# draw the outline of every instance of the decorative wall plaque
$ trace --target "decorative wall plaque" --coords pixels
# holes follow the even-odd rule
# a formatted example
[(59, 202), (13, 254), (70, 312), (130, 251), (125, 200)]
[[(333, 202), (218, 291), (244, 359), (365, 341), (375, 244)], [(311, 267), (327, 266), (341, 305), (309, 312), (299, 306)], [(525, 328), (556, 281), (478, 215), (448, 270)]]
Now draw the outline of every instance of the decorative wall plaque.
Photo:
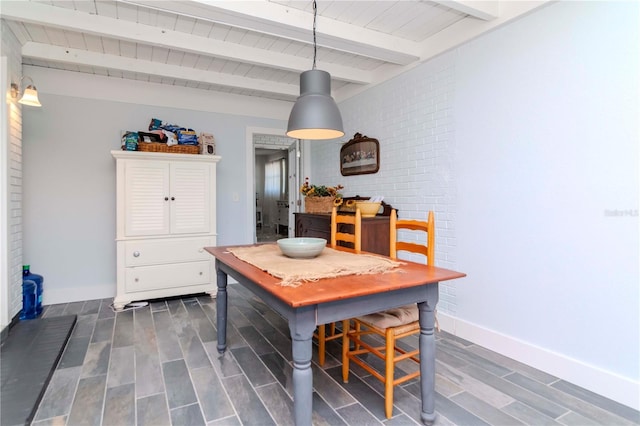
[(340, 151), (340, 168), (342, 176), (377, 173), (379, 169), (379, 143), (377, 139), (367, 137), (357, 132), (352, 139), (343, 145)]

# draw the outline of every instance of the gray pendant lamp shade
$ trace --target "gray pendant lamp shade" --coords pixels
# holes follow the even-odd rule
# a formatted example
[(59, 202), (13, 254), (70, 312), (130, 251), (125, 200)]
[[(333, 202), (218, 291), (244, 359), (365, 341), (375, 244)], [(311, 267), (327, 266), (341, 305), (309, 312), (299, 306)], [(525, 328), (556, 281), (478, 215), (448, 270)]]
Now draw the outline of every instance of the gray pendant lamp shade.
[(300, 94), (291, 111), (286, 135), (292, 138), (315, 140), (339, 138), (344, 135), (342, 119), (338, 107), (331, 95), (331, 88), (330, 73), (321, 70), (313, 69), (300, 74)]

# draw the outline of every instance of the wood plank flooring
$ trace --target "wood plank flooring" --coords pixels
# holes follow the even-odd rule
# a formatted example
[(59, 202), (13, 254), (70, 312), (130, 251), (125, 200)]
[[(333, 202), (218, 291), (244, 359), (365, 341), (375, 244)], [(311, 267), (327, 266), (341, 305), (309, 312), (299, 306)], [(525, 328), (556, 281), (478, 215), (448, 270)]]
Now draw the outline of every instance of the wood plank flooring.
[(285, 231), (284, 227), (281, 227), (276, 230), (273, 225), (267, 225), (260, 227), (256, 227), (256, 234), (257, 242), (274, 242), (281, 238), (287, 238), (286, 232), (281, 234), (280, 231)]
[[(95, 300), (47, 306), (43, 317), (73, 314), (79, 316), (75, 328), (35, 416), (35, 425), (292, 425), (291, 346), (287, 322), (240, 285), (229, 285), (228, 351), (221, 356), (216, 351), (215, 301), (207, 296), (194, 296), (153, 302), (147, 307), (115, 314), (109, 307), (111, 300)], [(640, 425), (639, 412), (444, 332), (437, 335), (436, 425)], [(340, 343), (329, 342), (327, 362), (320, 369), (314, 349), (313, 421), (315, 425), (420, 425), (419, 385), (415, 380), (396, 388), (393, 419), (385, 419), (381, 383), (360, 369), (354, 367), (348, 384), (341, 383)], [(415, 338), (406, 340), (407, 345), (416, 346)]]

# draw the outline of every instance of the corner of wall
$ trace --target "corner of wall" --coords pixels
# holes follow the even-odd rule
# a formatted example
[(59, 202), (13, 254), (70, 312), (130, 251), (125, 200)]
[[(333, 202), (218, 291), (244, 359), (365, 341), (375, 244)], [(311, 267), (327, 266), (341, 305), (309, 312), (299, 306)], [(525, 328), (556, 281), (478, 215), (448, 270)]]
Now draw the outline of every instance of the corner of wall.
[(2, 120), (1, 151), (2, 165), (0, 169), (3, 174), (0, 180), (2, 187), (0, 192), (2, 227), (0, 246), (2, 255), (1, 264), (2, 275), (0, 279), (0, 313), (0, 328), (4, 328), (21, 309), (22, 259), (22, 113), (20, 105), (10, 95), (10, 83), (19, 83), (22, 72), (21, 46), (17, 38), (3, 21), (0, 30), (2, 34), (1, 49), (3, 61), (2, 76), (1, 80), (3, 84), (2, 92), (7, 100), (4, 106)]

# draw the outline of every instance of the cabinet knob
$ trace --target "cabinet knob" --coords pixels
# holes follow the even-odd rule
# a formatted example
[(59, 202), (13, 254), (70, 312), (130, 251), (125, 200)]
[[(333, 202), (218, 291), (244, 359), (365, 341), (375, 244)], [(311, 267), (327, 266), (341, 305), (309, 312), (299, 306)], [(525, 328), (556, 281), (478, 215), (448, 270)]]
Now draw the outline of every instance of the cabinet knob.
[(135, 278), (134, 280), (135, 282), (139, 282), (139, 278)]
[(170, 199), (168, 197), (164, 197), (164, 200), (167, 201)]
[(133, 256), (137, 258), (138, 257), (140, 256), (140, 252), (139, 251), (135, 251), (134, 253), (133, 251)]
[(200, 271), (200, 275), (202, 275), (202, 271)]
[(175, 199), (175, 197), (171, 197), (171, 201), (174, 201)]

